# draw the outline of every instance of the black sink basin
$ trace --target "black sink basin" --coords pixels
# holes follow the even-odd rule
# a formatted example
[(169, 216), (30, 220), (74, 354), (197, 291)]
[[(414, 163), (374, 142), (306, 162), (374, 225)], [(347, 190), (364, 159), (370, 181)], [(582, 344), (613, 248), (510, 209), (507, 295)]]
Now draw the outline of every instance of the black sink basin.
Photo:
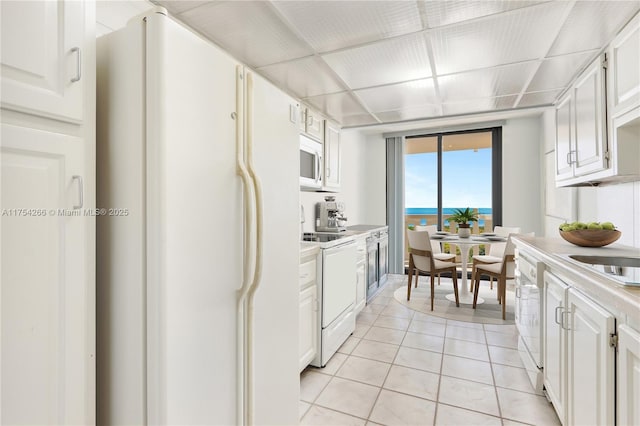
[(569, 257), (575, 260), (586, 264), (599, 265), (603, 265), (623, 267), (630, 268), (640, 268), (640, 257), (625, 257), (603, 256), (574, 255), (573, 255), (569, 255)]

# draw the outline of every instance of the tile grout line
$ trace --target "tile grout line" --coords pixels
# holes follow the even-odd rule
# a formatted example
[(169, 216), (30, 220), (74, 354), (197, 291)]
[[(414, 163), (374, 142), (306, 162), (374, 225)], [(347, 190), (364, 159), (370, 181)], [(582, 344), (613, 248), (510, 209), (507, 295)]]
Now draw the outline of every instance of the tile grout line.
[[(403, 342), (407, 332), (405, 331), (403, 337), (398, 346), (398, 348), (389, 368), (381, 385), (379, 388), (378, 393), (371, 408), (368, 413), (366, 421), (369, 422), (372, 414), (375, 408), (383, 388), (383, 387), (387, 380), (394, 364), (393, 363), (396, 359), (401, 346)], [(386, 306), (388, 306), (388, 302), (387, 304)]]
[[(494, 392), (498, 409), (499, 416), (503, 425), (504, 423), (504, 419), (502, 415), (502, 410), (498, 393), (495, 377), (495, 373), (491, 356), (491, 353), (489, 349), (488, 339), (487, 341), (486, 348), (489, 358), (490, 362), (490, 366), (492, 377)], [(483, 324), (483, 332), (485, 335), (485, 341), (486, 339), (486, 330)], [(507, 303), (504, 300), (503, 303)]]

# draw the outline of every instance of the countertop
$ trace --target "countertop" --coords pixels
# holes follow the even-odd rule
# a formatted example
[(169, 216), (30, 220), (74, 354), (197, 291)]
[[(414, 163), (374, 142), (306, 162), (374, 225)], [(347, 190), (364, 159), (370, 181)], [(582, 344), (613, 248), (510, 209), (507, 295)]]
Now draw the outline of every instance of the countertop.
[(318, 253), (320, 249), (320, 244), (311, 242), (301, 242), (300, 247), (300, 259), (310, 256), (314, 255)]
[(619, 244), (613, 244), (599, 248), (580, 247), (567, 242), (560, 238), (527, 237), (519, 236), (514, 237), (514, 242), (524, 248), (530, 248), (554, 273), (558, 273), (571, 282), (572, 286), (579, 289), (601, 304), (622, 312), (637, 320), (640, 320), (640, 287), (625, 286), (617, 280), (595, 270), (589, 266), (568, 258), (567, 255), (585, 255), (627, 257), (640, 257), (640, 249)]
[(388, 226), (386, 225), (370, 225), (363, 224), (359, 225), (347, 226), (347, 232), (351, 231), (356, 233), (371, 232), (384, 230), (388, 228)]

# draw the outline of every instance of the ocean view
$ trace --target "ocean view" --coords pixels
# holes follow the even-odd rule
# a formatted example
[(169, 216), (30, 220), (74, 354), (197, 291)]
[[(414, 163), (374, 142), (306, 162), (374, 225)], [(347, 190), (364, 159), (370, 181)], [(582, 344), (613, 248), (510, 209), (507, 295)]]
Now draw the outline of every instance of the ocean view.
[[(437, 215), (439, 209), (435, 208), (417, 208), (405, 208), (405, 215), (422, 215), (424, 216)], [(492, 215), (492, 208), (478, 208), (479, 214), (482, 215)], [(443, 208), (443, 215), (450, 215), (454, 213), (455, 208)], [(481, 227), (484, 227), (485, 222), (481, 217), (478, 221), (478, 225)], [(449, 222), (445, 220), (444, 224), (448, 226)], [(426, 224), (425, 222), (420, 224)]]

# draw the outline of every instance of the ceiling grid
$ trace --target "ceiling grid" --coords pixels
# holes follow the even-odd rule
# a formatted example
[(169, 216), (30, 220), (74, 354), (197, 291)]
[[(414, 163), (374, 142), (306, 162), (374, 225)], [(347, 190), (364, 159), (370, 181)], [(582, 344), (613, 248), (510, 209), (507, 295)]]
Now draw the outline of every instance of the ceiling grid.
[(445, 1), (418, 0), (412, 1), (378, 0), (289, 0), (191, 1), (151, 0), (156, 4), (166, 7), (172, 16), (210, 39), (279, 87), (346, 127), (447, 117), (523, 108), (552, 106), (559, 99), (579, 74), (606, 46), (620, 30), (640, 9), (639, 1), (576, 0), (566, 1), (453, 0)]

